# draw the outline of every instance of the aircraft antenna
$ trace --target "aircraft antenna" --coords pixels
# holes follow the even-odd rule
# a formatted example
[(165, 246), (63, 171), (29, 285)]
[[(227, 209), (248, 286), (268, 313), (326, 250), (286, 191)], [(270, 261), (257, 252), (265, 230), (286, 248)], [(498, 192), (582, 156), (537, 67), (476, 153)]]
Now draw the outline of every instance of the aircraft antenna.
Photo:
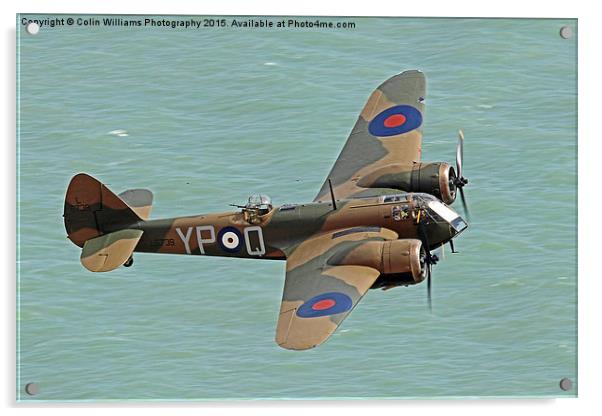
[(337, 208), (334, 194), (332, 186), (331, 179), (329, 178), (328, 180), (331, 197), (332, 200), (333, 210), (337, 210)]

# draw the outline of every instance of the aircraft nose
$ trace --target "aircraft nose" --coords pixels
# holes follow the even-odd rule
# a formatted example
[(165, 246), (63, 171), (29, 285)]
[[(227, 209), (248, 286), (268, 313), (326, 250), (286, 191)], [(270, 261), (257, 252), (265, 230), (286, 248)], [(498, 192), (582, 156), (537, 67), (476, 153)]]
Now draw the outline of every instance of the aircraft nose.
[(468, 227), (468, 223), (459, 215), (457, 217), (451, 221), (450, 222), (451, 228), (455, 231), (454, 236), (458, 234)]
[(455, 232), (454, 235), (455, 235), (464, 230), (468, 225), (466, 221), (453, 209), (440, 201), (430, 201), (428, 205), (433, 212), (442, 220), (449, 224)]

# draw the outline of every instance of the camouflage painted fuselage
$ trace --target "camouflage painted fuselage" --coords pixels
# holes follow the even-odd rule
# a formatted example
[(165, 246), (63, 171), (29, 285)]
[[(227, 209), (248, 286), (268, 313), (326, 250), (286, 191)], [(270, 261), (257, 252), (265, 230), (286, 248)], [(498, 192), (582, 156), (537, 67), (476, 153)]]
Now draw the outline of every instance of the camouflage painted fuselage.
[(323, 202), (275, 207), (268, 213), (259, 217), (260, 221), (256, 223), (247, 222), (243, 212), (228, 212), (145, 221), (141, 221), (129, 227), (145, 231), (134, 251), (176, 254), (203, 255), (263, 259), (286, 259), (286, 253), (291, 251), (308, 237), (328, 231), (351, 229), (358, 232), (373, 231), (384, 228), (394, 231), (402, 238), (419, 238), (418, 225), (419, 213), (424, 216), (423, 221), (432, 249), (450, 240), (456, 233), (447, 223), (435, 221), (428, 213), (428, 208), (422, 199), (433, 197), (423, 194), (401, 194), (398, 201), (385, 202), (382, 197), (344, 200), (337, 201), (337, 210), (333, 209), (332, 204)]

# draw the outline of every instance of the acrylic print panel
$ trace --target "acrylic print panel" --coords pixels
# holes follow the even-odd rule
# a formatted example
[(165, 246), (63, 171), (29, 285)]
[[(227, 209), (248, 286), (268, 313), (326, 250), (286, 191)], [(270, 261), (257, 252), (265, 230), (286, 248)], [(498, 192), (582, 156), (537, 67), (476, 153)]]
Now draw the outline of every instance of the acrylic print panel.
[[(323, 18), (292, 17), (19, 15), (17, 19), (18, 107), (18, 316), (17, 398), (22, 401), (193, 400), (316, 398), (568, 397), (577, 395), (576, 153), (577, 21), (569, 19)], [(439, 190), (463, 186), (445, 166), (425, 163), (445, 160), (455, 169), (459, 128), (465, 133), (461, 174), (470, 180), (462, 189), (471, 214), (469, 219), (459, 196), (449, 210), (434, 201)], [(435, 247), (462, 227), (458, 214), (470, 225), (452, 240), (457, 254)], [(330, 172), (357, 120), (355, 132), (338, 167)], [(332, 207), (327, 178), (331, 177), (338, 208)], [(356, 198), (371, 194), (403, 194), (399, 198)], [(425, 270), (437, 255), (430, 278), (410, 270)], [(397, 74), (413, 70), (383, 86), (368, 99), (379, 85)], [(428, 307), (427, 280), (431, 281), (432, 313)], [(387, 291), (368, 290), (368, 286), (396, 286)], [(132, 267), (121, 266), (135, 249)], [(366, 214), (353, 214), (351, 206), (361, 206)], [(321, 204), (312, 203), (321, 189)], [(393, 268), (384, 270), (385, 256)], [(283, 347), (313, 348), (295, 351)]]

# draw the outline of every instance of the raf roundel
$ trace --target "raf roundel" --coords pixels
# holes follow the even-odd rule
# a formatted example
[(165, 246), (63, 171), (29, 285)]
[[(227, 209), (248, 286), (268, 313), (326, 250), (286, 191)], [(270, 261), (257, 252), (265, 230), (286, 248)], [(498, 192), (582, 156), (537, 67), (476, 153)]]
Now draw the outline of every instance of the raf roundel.
[(243, 238), (240, 232), (236, 228), (232, 227), (225, 227), (219, 232), (218, 237), (218, 241), (222, 249), (227, 252), (234, 253), (240, 251), (242, 246)]
[(336, 292), (328, 292), (313, 297), (300, 306), (296, 312), (297, 316), (304, 318), (311, 318), (332, 315), (345, 312), (352, 308), (353, 303), (350, 297), (344, 293)]
[(405, 133), (420, 127), (422, 123), (422, 115), (418, 109), (408, 105), (398, 105), (387, 109), (378, 114), (369, 124), (368, 128), (370, 133), (374, 136), (385, 137), (397, 135)]

